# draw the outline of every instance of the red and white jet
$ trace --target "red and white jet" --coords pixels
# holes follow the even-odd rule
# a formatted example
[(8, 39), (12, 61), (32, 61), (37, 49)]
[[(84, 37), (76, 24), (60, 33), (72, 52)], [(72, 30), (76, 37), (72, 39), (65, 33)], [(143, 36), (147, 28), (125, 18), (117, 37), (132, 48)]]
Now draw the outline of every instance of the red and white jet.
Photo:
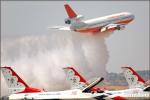
[(60, 30), (63, 30), (79, 32), (84, 33), (98, 33), (98, 32), (102, 33), (107, 32), (112, 32), (116, 30), (120, 30), (124, 29), (127, 24), (131, 22), (134, 18), (134, 15), (128, 12), (123, 12), (119, 13), (97, 18), (87, 20), (83, 20), (83, 16), (81, 15), (77, 15), (68, 4), (65, 4), (64, 6), (66, 11), (68, 15), (68, 18), (65, 19), (65, 24), (67, 24), (70, 26), (61, 26), (49, 27), (52, 28)]

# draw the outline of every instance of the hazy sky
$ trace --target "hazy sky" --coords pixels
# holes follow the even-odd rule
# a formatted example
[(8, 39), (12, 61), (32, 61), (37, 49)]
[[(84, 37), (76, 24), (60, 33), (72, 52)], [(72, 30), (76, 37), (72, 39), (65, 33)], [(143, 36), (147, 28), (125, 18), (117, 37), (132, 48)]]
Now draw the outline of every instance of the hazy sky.
[(20, 1), (22, 2), (16, 1), (3, 2), (1, 4), (1, 24), (2, 40), (8, 38), (25, 35), (32, 34), (46, 34), (50, 32), (48, 31), (51, 31), (46, 28), (50, 26), (60, 25), (64, 25), (64, 20), (67, 16), (63, 6), (65, 2), (66, 3), (70, 4), (75, 11), (79, 14), (85, 15), (85, 19), (88, 19), (107, 15), (124, 11), (130, 12), (134, 14), (135, 16), (135, 20), (127, 26), (125, 30), (121, 31), (117, 31), (106, 39), (106, 42), (109, 53), (109, 60), (107, 64), (107, 70), (110, 72), (116, 72), (120, 71), (120, 67), (124, 65), (135, 65), (137, 70), (148, 69), (149, 67), (149, 1), (76, 1), (70, 2), (66, 1)]

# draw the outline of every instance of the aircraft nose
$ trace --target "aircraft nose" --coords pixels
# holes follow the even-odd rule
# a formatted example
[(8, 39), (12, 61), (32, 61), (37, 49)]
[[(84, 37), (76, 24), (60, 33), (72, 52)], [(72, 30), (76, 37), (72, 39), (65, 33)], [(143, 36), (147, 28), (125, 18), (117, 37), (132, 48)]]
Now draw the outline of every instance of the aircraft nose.
[(126, 12), (127, 17), (128, 16), (133, 20), (135, 17), (132, 13), (128, 12)]
[(126, 14), (131, 17), (132, 20), (136, 17), (131, 13)]

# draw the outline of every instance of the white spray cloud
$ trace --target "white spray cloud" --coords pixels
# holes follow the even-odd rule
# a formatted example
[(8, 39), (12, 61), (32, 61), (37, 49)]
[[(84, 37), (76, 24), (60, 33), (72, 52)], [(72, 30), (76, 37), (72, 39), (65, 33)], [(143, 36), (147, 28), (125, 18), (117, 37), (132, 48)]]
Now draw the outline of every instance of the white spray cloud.
[[(6, 65), (8, 66), (12, 66), (19, 75), (30, 85), (34, 87), (43, 88), (44, 88), (49, 91), (60, 90), (69, 89), (69, 82), (66, 80), (65, 75), (62, 69), (63, 67), (72, 66), (76, 68), (81, 74), (87, 78), (85, 79), (90, 79), (94, 77), (104, 76), (105, 78), (106, 71), (105, 67), (108, 60), (108, 55), (107, 48), (105, 44), (105, 37), (107, 36), (101, 35), (88, 35), (79, 33), (71, 32), (60, 32), (56, 31), (58, 32), (52, 32), (48, 34), (38, 35), (33, 35), (14, 38), (10, 38), (2, 39), (2, 48), (1, 55), (2, 53), (1, 60), (2, 66)], [(3, 78), (2, 79), (2, 88), (1, 92), (3, 96), (7, 94), (7, 88)]]

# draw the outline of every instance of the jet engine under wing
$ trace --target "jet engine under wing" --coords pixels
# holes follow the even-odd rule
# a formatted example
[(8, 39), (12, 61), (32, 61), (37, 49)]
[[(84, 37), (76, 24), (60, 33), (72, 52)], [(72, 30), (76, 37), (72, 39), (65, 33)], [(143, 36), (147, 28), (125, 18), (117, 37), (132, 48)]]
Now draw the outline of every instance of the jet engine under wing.
[(125, 27), (125, 25), (119, 24), (109, 24), (101, 28), (101, 32), (104, 32), (108, 30), (123, 30)]
[(70, 27), (64, 26), (53, 26), (55, 27), (50, 27), (48, 28), (54, 29), (63, 30), (70, 31), (71, 30)]

